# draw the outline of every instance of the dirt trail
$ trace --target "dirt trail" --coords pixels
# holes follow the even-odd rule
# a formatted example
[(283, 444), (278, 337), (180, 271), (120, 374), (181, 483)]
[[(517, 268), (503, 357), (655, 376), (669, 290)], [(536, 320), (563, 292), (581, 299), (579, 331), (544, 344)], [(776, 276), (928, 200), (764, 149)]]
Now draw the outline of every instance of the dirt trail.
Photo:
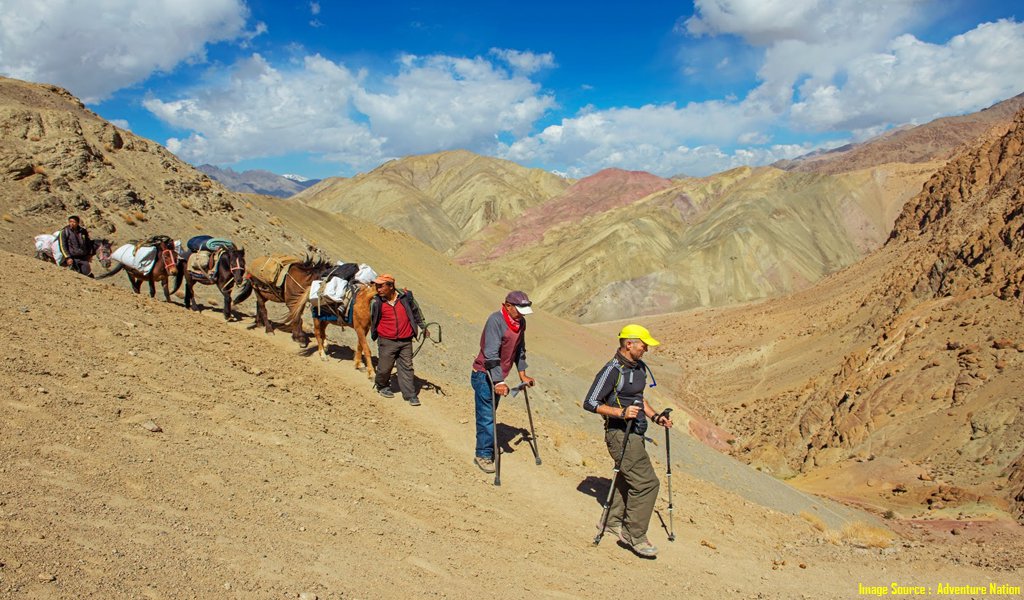
[[(298, 350), (285, 335), (267, 336), (240, 323), (224, 324), (213, 311), (198, 315), (21, 257), (0, 253), (0, 269), (26, 276), (24, 285), (0, 288), (0, 317), (4, 321), (0, 375), (9, 393), (0, 402), (0, 454), (0, 598), (274, 598), (313, 594), (321, 598), (425, 597), (607, 597), (627, 588), (667, 597), (852, 597), (858, 582), (885, 584), (878, 578), (934, 584), (941, 568), (943, 581), (1008, 581), (1004, 572), (947, 562), (938, 551), (907, 541), (883, 552), (835, 545), (801, 519), (769, 510), (680, 472), (674, 479), (676, 542), (669, 545), (654, 521), (650, 537), (663, 551), (657, 561), (638, 560), (607, 537), (598, 549), (589, 545), (600, 509), (592, 489), (606, 484), (609, 462), (595, 435), (542, 417), (537, 420), (543, 466), (537, 467), (526, 443), (505, 456), (501, 488), (473, 466), (470, 398), (457, 377), (442, 370), (437, 382), (448, 395), (425, 393), (420, 409), (375, 396), (348, 361), (323, 362)], [(512, 427), (527, 427), (525, 413), (512, 401), (500, 409), (500, 420)], [(416, 360), (423, 374), (432, 379), (432, 356), (429, 348)], [(347, 345), (353, 335), (332, 330), (333, 339)], [(142, 426), (150, 420), (163, 429), (156, 434)], [(543, 388), (536, 390), (534, 402), (545, 405)]]

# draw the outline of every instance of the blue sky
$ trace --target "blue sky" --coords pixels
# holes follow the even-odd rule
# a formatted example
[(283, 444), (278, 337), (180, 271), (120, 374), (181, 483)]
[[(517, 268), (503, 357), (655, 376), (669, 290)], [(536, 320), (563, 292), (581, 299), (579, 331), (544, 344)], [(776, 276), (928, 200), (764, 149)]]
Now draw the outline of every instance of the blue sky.
[(876, 135), (889, 127), (974, 111), (1024, 91), (1024, 2), (947, 0), (698, 0), (694, 2), (425, 2), (185, 0), (0, 0), (0, 74), (66, 86), (101, 116), (163, 144), (189, 162), (321, 177), (362, 173), (393, 157), (460, 148), (578, 177), (612, 166), (656, 173), (703, 175), (745, 164), (759, 165)]

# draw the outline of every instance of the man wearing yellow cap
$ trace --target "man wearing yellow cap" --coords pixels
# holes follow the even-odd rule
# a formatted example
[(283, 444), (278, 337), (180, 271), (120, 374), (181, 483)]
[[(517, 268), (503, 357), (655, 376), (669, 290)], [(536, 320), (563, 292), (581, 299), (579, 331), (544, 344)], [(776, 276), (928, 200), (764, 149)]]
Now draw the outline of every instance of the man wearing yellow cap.
[(657, 556), (657, 548), (647, 539), (647, 532), (660, 485), (644, 446), (648, 419), (667, 428), (672, 427), (672, 420), (666, 415), (657, 413), (644, 398), (648, 369), (641, 358), (649, 347), (659, 345), (646, 328), (630, 323), (619, 332), (619, 347), (615, 355), (597, 374), (583, 403), (584, 409), (602, 415), (605, 421), (605, 442), (613, 461), (621, 461), (604, 530), (615, 534), (639, 556), (651, 558)]

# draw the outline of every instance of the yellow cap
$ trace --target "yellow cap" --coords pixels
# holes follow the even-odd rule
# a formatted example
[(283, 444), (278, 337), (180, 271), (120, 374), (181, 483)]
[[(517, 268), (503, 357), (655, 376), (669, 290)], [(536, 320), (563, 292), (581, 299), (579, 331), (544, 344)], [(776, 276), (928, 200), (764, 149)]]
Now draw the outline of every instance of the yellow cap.
[(628, 324), (618, 334), (618, 339), (639, 339), (649, 346), (656, 346), (660, 344), (657, 340), (653, 338), (648, 330), (642, 326), (635, 324)]

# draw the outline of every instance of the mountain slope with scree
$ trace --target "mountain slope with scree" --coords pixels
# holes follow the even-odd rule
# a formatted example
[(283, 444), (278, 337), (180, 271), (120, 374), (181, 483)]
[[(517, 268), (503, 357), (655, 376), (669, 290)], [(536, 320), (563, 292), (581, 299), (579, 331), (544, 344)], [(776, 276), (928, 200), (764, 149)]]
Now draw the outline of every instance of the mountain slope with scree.
[(1024, 311), (1021, 306), (1024, 257), (1024, 183), (1023, 179), (1024, 111), (1005, 135), (993, 137), (967, 150), (933, 176), (899, 216), (887, 244), (868, 258), (804, 291), (788, 297), (744, 306), (660, 318), (653, 323), (666, 329), (673, 359), (689, 366), (692, 381), (676, 391), (739, 439), (734, 454), (779, 476), (796, 476), (795, 485), (903, 516), (933, 522), (1017, 518), (1022, 514), (1021, 454), (1024, 450), (1024, 398), (1021, 394), (1024, 353)]

